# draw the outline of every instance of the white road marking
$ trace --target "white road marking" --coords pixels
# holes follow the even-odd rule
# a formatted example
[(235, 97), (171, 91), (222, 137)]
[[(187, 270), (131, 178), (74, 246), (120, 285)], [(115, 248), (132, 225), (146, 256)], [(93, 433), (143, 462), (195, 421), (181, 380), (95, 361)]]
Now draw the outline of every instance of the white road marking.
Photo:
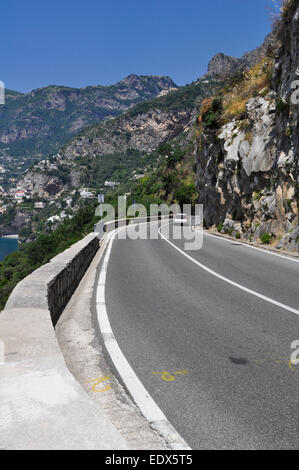
[(171, 448), (175, 450), (189, 450), (191, 449), (169, 422), (164, 414), (149, 394), (138, 378), (122, 352), (113, 333), (108, 317), (105, 300), (105, 287), (108, 264), (114, 239), (119, 231), (128, 228), (123, 226), (122, 229), (114, 230), (110, 238), (106, 254), (103, 263), (97, 290), (97, 316), (100, 329), (108, 352), (114, 364), (131, 395), (144, 416), (149, 421), (151, 425), (158, 433), (162, 435)]
[(222, 280), (227, 283), (261, 299), (297, 315), (299, 315), (299, 310), (289, 306), (270, 298), (250, 289), (239, 284), (221, 275), (199, 262), (189, 255), (183, 250), (178, 247), (173, 243), (168, 240), (161, 232), (162, 227), (167, 224), (163, 224), (158, 231), (163, 239), (172, 246), (178, 251), (195, 264), (209, 273), (214, 276)]
[[(235, 242), (232, 240), (219, 236), (215, 234), (209, 233), (207, 231), (203, 231), (203, 235), (206, 236), (215, 238), (231, 244), (238, 244), (267, 254), (281, 258), (285, 259), (289, 261), (299, 263), (299, 259), (294, 258), (290, 256), (286, 256), (278, 253), (275, 253), (269, 250), (247, 244), (239, 241), (239, 240)], [(195, 230), (196, 232), (195, 227), (191, 227)]]

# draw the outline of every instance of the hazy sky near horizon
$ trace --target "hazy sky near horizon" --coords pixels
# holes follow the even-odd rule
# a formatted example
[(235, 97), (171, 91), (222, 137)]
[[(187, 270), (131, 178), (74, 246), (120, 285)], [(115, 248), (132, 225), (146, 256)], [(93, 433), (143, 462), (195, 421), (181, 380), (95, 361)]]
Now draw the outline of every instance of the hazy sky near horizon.
[(191, 82), (206, 72), (208, 62), (213, 55), (219, 52), (238, 57), (261, 44), (264, 38), (271, 31), (268, 7), (272, 0), (112, 0), (108, 1), (96, 0), (79, 1), (75, 0), (10, 0), (1, 4), (1, 14), (2, 18), (0, 36), (2, 46), (1, 55), (0, 80), (4, 81), (7, 88), (24, 92), (51, 84), (78, 87), (101, 84), (105, 85), (115, 83), (131, 73), (142, 75), (169, 75), (179, 86)]

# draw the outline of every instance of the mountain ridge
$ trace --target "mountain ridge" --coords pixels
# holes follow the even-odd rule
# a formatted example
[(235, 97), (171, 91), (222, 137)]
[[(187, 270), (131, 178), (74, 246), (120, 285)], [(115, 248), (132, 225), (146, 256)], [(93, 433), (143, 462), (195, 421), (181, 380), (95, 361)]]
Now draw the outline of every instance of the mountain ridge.
[(152, 98), (177, 87), (170, 77), (131, 74), (115, 84), (107, 86), (100, 85), (81, 88), (75, 88), (53, 85), (36, 89), (24, 94), (17, 92), (7, 92), (5, 105), (0, 107), (0, 156), (2, 165), (17, 173), (17, 168), (21, 159), (24, 163), (22, 170), (31, 165), (34, 161), (48, 157), (55, 153), (64, 143), (81, 129), (92, 124), (118, 115), (128, 109), (145, 100)]
[[(94, 187), (96, 185), (95, 168), (99, 166), (101, 161), (105, 162), (108, 157), (117, 165), (117, 158), (121, 161), (123, 156), (132, 151), (139, 153), (140, 157), (140, 163), (135, 169), (142, 172), (144, 167), (142, 162), (145, 154), (149, 156), (165, 141), (173, 140), (190, 126), (196, 115), (203, 99), (216, 92), (219, 87), (219, 81), (213, 79), (208, 83), (204, 80), (198, 83), (182, 87), (167, 94), (137, 105), (121, 115), (83, 129), (64, 145), (55, 156), (55, 162), (41, 162), (26, 172), (23, 178), (19, 181), (19, 185), (31, 193), (36, 194), (47, 199), (72, 189), (79, 188), (82, 184)], [(86, 180), (85, 170), (89, 164), (92, 169), (92, 176)], [(104, 181), (103, 172), (99, 169), (98, 185), (103, 185)], [(64, 180), (68, 173), (67, 181)], [(59, 174), (57, 168), (61, 169)], [(126, 172), (127, 177), (131, 177)]]
[(253, 66), (254, 65), (265, 56), (266, 56), (273, 47), (276, 42), (275, 34), (271, 31), (266, 37), (262, 44), (250, 52), (246, 52), (239, 58), (225, 54), (221, 52), (218, 53), (212, 57), (208, 64), (206, 76), (208, 77), (215, 76), (228, 76), (228, 75), (240, 73)]

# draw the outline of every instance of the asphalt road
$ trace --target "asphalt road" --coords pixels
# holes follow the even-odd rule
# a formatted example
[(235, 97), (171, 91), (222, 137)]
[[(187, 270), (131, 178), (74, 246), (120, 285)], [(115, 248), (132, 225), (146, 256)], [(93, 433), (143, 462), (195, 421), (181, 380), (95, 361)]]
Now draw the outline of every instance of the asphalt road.
[[(299, 316), (224, 281), (201, 268), (161, 238), (157, 240), (114, 240), (107, 270), (105, 292), (107, 313), (116, 339), (123, 353), (140, 380), (171, 423), (193, 449), (299, 449), (299, 365), (290, 369), (291, 342), (299, 339)], [(203, 249), (186, 253), (215, 272), (241, 285), (295, 309), (299, 303), (299, 263), (215, 237), (204, 236)], [(183, 250), (184, 240), (169, 240)]]

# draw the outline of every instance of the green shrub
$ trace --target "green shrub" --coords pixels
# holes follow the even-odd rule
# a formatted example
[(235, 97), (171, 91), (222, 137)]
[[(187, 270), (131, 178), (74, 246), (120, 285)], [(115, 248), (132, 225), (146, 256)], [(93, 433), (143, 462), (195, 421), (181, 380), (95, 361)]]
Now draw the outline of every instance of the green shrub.
[(193, 184), (183, 184), (180, 188), (175, 194), (175, 198), (180, 206), (183, 207), (184, 204), (193, 204), (194, 200), (194, 196), (198, 194), (196, 192), (195, 185)]
[(222, 223), (218, 225), (217, 230), (219, 232), (221, 232), (223, 228), (223, 223)]
[[(266, 88), (259, 93), (259, 94), (261, 97), (265, 97), (269, 92), (270, 91)], [(271, 77), (270, 78), (271, 80)]]
[(166, 142), (160, 145), (158, 149), (158, 155), (164, 156), (162, 157), (169, 156), (172, 152), (172, 147), (170, 143)]
[(183, 149), (176, 148), (170, 153), (168, 158), (167, 161), (167, 167), (170, 168), (174, 168), (178, 162), (179, 163), (184, 157), (185, 153)]
[(261, 235), (260, 239), (262, 243), (266, 244), (270, 244), (271, 240), (271, 238), (270, 234), (266, 233), (265, 233)]
[(254, 201), (255, 200), (258, 201), (262, 198), (263, 192), (264, 191), (260, 190), (255, 192), (254, 192), (252, 197)]
[(287, 111), (289, 111), (289, 105), (286, 101), (281, 98), (278, 98), (276, 101), (276, 113), (278, 114), (283, 113)]
[(219, 128), (220, 124), (220, 117), (222, 110), (222, 101), (220, 97), (215, 97), (217, 98), (214, 98), (210, 109), (203, 113), (202, 117), (202, 121), (204, 125), (206, 128), (215, 129)]

